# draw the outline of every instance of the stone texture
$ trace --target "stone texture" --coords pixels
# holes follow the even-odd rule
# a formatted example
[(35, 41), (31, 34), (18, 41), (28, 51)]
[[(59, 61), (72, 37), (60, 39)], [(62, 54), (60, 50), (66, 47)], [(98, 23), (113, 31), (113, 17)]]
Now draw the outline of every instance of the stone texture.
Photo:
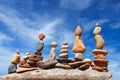
[(105, 42), (101, 35), (100, 36), (101, 28), (97, 22), (97, 24), (93, 32), (93, 33), (95, 36), (96, 48), (97, 49), (103, 49)]
[(97, 49), (95, 49), (91, 52), (97, 55), (98, 54), (108, 55), (106, 54), (109, 53), (105, 50)]
[(111, 78), (112, 76), (113, 75), (109, 72), (100, 72), (90, 69), (88, 69), (84, 71), (79, 70), (75, 69), (72, 69), (68, 70), (55, 68), (55, 69), (44, 70), (42, 69), (32, 71), (21, 73), (15, 73), (3, 76), (0, 76), (0, 80), (107, 80)]
[(10, 66), (8, 68), (8, 72), (9, 74), (14, 73), (16, 72), (17, 68), (17, 64), (10, 64)]
[(85, 64), (80, 66), (79, 69), (81, 70), (85, 70), (89, 68), (90, 66), (90, 64), (89, 63), (85, 63)]
[(20, 61), (20, 55), (16, 53), (15, 53), (12, 58), (11, 63), (16, 64), (18, 64)]
[(76, 53), (75, 56), (75, 60), (80, 61), (84, 60), (83, 59), (83, 54), (81, 53)]
[(70, 63), (68, 64), (73, 68), (77, 68), (82, 65), (86, 63), (85, 61), (76, 61), (78, 62)]
[(45, 60), (43, 61), (39, 61), (37, 62), (37, 66), (41, 68), (46, 69), (54, 67), (57, 63), (57, 60)]
[(75, 35), (77, 36), (81, 36), (82, 34), (82, 30), (80, 26), (78, 25), (75, 31)]
[(73, 52), (78, 53), (83, 53), (87, 50), (86, 49), (84, 45), (83, 42), (80, 38), (79, 36), (76, 36), (72, 50)]
[(71, 69), (73, 68), (69, 65), (61, 64), (57, 66), (60, 68), (67, 69)]
[(56, 49), (57, 43), (56, 42), (52, 42), (51, 44), (52, 46), (49, 56), (49, 58), (47, 59), (51, 60), (55, 60), (56, 58)]
[(37, 68), (19, 68), (15, 71), (18, 73), (29, 71), (35, 70)]

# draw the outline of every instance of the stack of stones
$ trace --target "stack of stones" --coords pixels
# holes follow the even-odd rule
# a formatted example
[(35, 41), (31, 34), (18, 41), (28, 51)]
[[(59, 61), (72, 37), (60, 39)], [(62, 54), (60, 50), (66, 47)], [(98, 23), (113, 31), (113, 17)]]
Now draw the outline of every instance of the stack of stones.
[(79, 68), (80, 70), (84, 70), (88, 69), (91, 64), (91, 60), (86, 60), (88, 61), (84, 60), (83, 59), (83, 54), (85, 51), (86, 50), (83, 42), (80, 38), (80, 37), (82, 34), (82, 28), (81, 30), (80, 26), (77, 26), (75, 33), (76, 38), (75, 36), (75, 38), (74, 45), (72, 50), (75, 54), (75, 61), (74, 59), (72, 63), (69, 63), (69, 65), (73, 68)]
[(68, 42), (66, 41), (65, 40), (62, 46), (62, 50), (61, 48), (60, 54), (58, 60), (59, 64), (60, 62), (61, 64), (59, 67), (67, 69), (69, 69), (71, 67), (67, 64), (71, 62), (70, 58), (69, 60), (68, 57)]
[(40, 61), (37, 62), (37, 66), (44, 69), (54, 68), (57, 63), (56, 56), (56, 49), (57, 43), (56, 42), (52, 42), (51, 45), (52, 47), (50, 51), (49, 58), (48, 60)]
[(33, 67), (36, 67), (38, 65), (36, 63), (39, 61), (43, 60), (42, 54), (43, 46), (44, 48), (44, 43), (43, 38), (44, 40), (45, 36), (42, 32), (40, 35), (39, 33), (39, 41), (37, 47), (37, 52), (33, 53), (35, 54), (29, 57), (29, 61), (28, 64)]
[(20, 62), (19, 67), (22, 68), (29, 68), (33, 67), (28, 64), (28, 60), (30, 56), (30, 51), (26, 51), (28, 52), (24, 55), (22, 60), (20, 60)]
[(104, 44), (105, 44), (104, 40), (100, 34), (101, 30), (101, 28), (97, 22), (96, 25), (96, 26), (93, 33), (94, 33), (96, 45), (96, 49), (94, 51), (93, 49), (93, 54), (97, 55), (94, 57), (94, 63), (92, 65), (92, 69), (103, 72), (104, 71), (108, 71), (108, 67), (107, 69), (108, 64), (108, 60), (105, 59), (105, 55), (107, 55), (107, 51), (105, 50), (103, 50)]

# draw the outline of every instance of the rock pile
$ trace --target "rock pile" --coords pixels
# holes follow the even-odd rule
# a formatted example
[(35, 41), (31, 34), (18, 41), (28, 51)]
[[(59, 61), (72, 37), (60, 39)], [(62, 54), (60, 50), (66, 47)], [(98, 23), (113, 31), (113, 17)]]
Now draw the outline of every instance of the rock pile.
[(92, 66), (93, 66), (92, 69), (96, 70), (104, 72), (102, 71), (108, 71), (108, 67), (107, 69), (108, 64), (108, 60), (105, 59), (105, 55), (107, 55), (107, 51), (105, 50), (103, 50), (104, 44), (105, 44), (104, 40), (100, 34), (101, 30), (101, 28), (97, 22), (96, 25), (96, 26), (93, 33), (94, 33), (95, 37), (96, 44), (96, 48), (97, 49), (93, 50), (93, 54), (97, 55), (94, 57), (94, 62)]

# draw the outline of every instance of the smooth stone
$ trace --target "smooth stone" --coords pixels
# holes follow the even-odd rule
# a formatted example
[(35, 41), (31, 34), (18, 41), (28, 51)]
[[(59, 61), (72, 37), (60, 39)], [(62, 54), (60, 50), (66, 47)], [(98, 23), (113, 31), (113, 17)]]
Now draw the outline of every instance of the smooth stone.
[(43, 40), (39, 40), (38, 44), (37, 45), (37, 51), (40, 52), (43, 50), (44, 45), (44, 41)]
[(97, 66), (93, 66), (92, 69), (95, 70), (102, 72), (105, 70), (101, 67)]
[(32, 55), (34, 56), (30, 56), (29, 59), (31, 61), (37, 62), (38, 61), (43, 60), (43, 57), (39, 55)]
[(77, 68), (82, 65), (86, 63), (85, 61), (76, 61), (78, 62), (70, 63), (69, 64), (70, 66), (74, 68)]
[(8, 68), (8, 72), (9, 74), (14, 73), (16, 72), (17, 68), (17, 64), (10, 64), (10, 66)]
[(56, 58), (56, 51), (55, 47), (52, 47), (50, 52), (49, 57), (48, 59), (51, 60), (55, 60)]
[(43, 40), (45, 37), (46, 36), (42, 33), (41, 32), (38, 36), (40, 40)]
[(36, 68), (19, 68), (15, 71), (18, 73), (29, 71), (36, 70)]
[(108, 55), (107, 54), (108, 52), (106, 50), (96, 49), (91, 52), (97, 55), (98, 54)]
[(71, 69), (73, 68), (69, 65), (61, 64), (57, 67), (61, 68), (66, 69)]
[(88, 58), (86, 58), (82, 60), (85, 61), (85, 62), (90, 64), (91, 65), (92, 64), (92, 60)]
[(20, 55), (16, 53), (15, 53), (12, 58), (11, 63), (16, 64), (18, 64), (20, 61)]
[(19, 65), (20, 68), (31, 68), (33, 67), (28, 64), (22, 64), (24, 65)]
[(94, 35), (100, 35), (101, 29), (102, 28), (98, 26), (96, 27), (95, 28), (93, 32)]
[(61, 54), (60, 53), (59, 58), (68, 58), (68, 53), (63, 53), (65, 54)]
[(81, 70), (85, 70), (89, 68), (90, 66), (90, 64), (88, 63), (86, 63), (82, 65), (78, 68)]
[(105, 56), (102, 54), (98, 54), (93, 58), (96, 59), (105, 59)]
[(62, 49), (68, 49), (68, 45), (62, 45)]
[(76, 53), (75, 56), (75, 60), (79, 61), (83, 60), (83, 54), (81, 53)]
[(82, 34), (82, 30), (80, 26), (78, 25), (75, 31), (75, 35), (77, 36), (81, 36)]
[(65, 58), (59, 58), (57, 59), (59, 63), (61, 63), (66, 64), (71, 62), (72, 60)]
[(96, 66), (103, 67), (107, 67), (108, 65), (108, 61), (103, 59), (95, 59), (94, 62)]
[(57, 45), (57, 43), (53, 41), (51, 44), (52, 47), (56, 47)]
[(62, 54), (63, 53), (68, 53), (68, 49), (61, 49), (60, 53)]
[(44, 61), (39, 61), (37, 62), (37, 66), (44, 69), (48, 69), (53, 67), (57, 64), (57, 60), (46, 60)]
[(105, 43), (104, 40), (101, 35), (95, 35), (96, 48), (97, 49), (103, 49)]
[(83, 42), (80, 38), (79, 36), (76, 36), (74, 43), (74, 45), (72, 49), (73, 52), (78, 53), (83, 53), (87, 50), (86, 49)]

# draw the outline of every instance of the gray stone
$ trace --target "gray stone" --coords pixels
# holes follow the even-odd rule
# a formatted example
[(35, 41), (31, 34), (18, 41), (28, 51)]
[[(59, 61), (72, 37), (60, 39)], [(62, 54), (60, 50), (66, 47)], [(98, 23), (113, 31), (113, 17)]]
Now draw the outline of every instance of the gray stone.
[(8, 68), (8, 72), (9, 74), (14, 73), (16, 72), (17, 68), (17, 64), (11, 64)]

